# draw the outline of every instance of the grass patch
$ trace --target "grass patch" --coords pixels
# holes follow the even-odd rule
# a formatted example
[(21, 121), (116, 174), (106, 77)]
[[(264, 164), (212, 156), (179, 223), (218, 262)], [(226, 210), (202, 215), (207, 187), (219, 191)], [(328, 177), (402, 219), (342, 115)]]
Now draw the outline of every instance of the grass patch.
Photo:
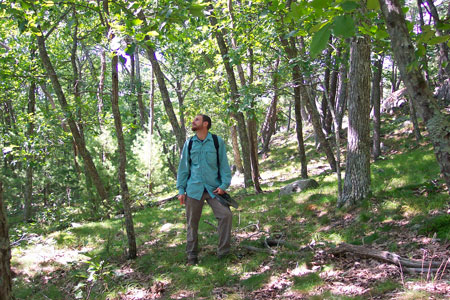
[(292, 289), (295, 290), (305, 292), (309, 291), (323, 284), (323, 281), (317, 273), (310, 273), (299, 277), (295, 276), (293, 280), (293, 284)]

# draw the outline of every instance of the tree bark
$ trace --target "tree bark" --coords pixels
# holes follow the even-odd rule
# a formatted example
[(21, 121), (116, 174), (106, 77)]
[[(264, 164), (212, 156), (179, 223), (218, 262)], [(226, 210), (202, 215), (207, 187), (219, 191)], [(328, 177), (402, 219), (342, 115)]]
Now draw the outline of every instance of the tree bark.
[(124, 211), (125, 223), (128, 241), (128, 258), (133, 259), (137, 257), (137, 252), (136, 241), (133, 222), (130, 203), (130, 198), (126, 178), (126, 152), (119, 106), (119, 95), (118, 62), (118, 56), (115, 54), (112, 59), (112, 95), (111, 100), (115, 126), (118, 143), (119, 159), (119, 163), (118, 174)]
[(12, 285), (10, 264), (11, 256), (11, 250), (9, 236), (9, 229), (6, 216), (6, 211), (5, 206), (3, 202), (3, 186), (0, 180), (0, 300), (10, 300), (12, 293)]
[(217, 20), (214, 14), (212, 5), (210, 5), (209, 10), (211, 14), (209, 18), (210, 22), (214, 29), (214, 32), (219, 48), (226, 72), (231, 91), (231, 98), (233, 102), (234, 110), (236, 111), (233, 115), (237, 122), (238, 132), (242, 150), (242, 156), (244, 168), (244, 186), (248, 187), (252, 185), (252, 171), (250, 157), (251, 153), (244, 114), (238, 111), (239, 101), (239, 94), (236, 79), (230, 62), (230, 58), (228, 54), (228, 49), (222, 31), (217, 26)]
[(101, 199), (107, 199), (108, 196), (91, 156), (87, 149), (84, 141), (81, 136), (78, 128), (66, 99), (57, 75), (49, 58), (45, 44), (44, 36), (37, 36), (37, 40), (39, 49), (39, 54), (43, 65), (50, 79), (55, 92), (66, 117), (70, 129), (78, 149), (92, 178), (97, 191)]
[(371, 102), (373, 105), (373, 156), (376, 161), (381, 154), (381, 146), (380, 148), (381, 140), (380, 132), (381, 128), (381, 112), (380, 107), (382, 90), (381, 86), (382, 74), (382, 70), (384, 57), (380, 57), (375, 63), (375, 68), (373, 74), (374, 74), (372, 82), (371, 97)]
[(411, 100), (415, 103), (420, 115), (424, 121), (430, 137), (439, 166), (440, 164), (441, 173), (446, 183), (447, 187), (450, 187), (450, 116), (441, 112), (421, 72), (416, 68), (411, 68), (416, 59), (413, 45), (406, 24), (404, 15), (398, 0), (379, 0), (383, 16), (385, 20), (388, 32), (391, 37), (391, 43), (395, 58), (398, 63), (401, 74)]
[(26, 222), (31, 221), (32, 217), (32, 203), (33, 181), (33, 165), (34, 155), (30, 153), (33, 151), (31, 144), (33, 144), (34, 126), (35, 109), (36, 99), (36, 84), (33, 80), (30, 85), (28, 99), (28, 106), (27, 111), (29, 120), (28, 125), (27, 133), (28, 141), (26, 148), (27, 154), (27, 159), (26, 178), (24, 204), (24, 221)]
[(346, 168), (343, 192), (341, 199), (339, 199), (338, 206), (351, 206), (356, 204), (369, 195), (370, 187), (370, 83), (370, 39), (366, 36), (353, 38), (351, 43), (350, 60), (350, 85), (348, 105), (348, 116), (349, 120), (348, 129), (348, 138)]

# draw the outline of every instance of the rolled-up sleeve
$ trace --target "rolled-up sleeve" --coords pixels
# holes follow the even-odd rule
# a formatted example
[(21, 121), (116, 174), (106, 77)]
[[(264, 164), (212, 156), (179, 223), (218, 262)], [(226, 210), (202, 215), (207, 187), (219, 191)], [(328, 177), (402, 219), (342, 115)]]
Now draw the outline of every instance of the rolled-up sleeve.
[(190, 168), (189, 163), (189, 159), (188, 148), (189, 140), (187, 140), (184, 145), (183, 148), (181, 157), (178, 168), (177, 177), (177, 188), (180, 196), (186, 193), (186, 188), (189, 175), (189, 170)]
[(219, 187), (223, 190), (225, 190), (230, 186), (231, 182), (231, 170), (228, 161), (226, 151), (226, 146), (222, 138), (219, 138), (219, 149), (220, 171), (219, 169), (220, 175), (221, 183)]

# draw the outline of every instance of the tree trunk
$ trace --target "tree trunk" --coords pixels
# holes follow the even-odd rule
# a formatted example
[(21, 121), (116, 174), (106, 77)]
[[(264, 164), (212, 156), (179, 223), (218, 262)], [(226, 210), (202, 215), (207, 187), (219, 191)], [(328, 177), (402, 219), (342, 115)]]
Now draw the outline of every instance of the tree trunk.
[(84, 161), (88, 171), (94, 182), (94, 184), (101, 199), (107, 199), (108, 196), (97, 170), (92, 160), (92, 158), (81, 136), (76, 123), (74, 120), (71, 109), (67, 102), (63, 91), (56, 72), (54, 69), (47, 52), (44, 36), (37, 36), (37, 40), (38, 44), (40, 57), (43, 65), (51, 81), (54, 90), (65, 114), (70, 129), (78, 149)]
[[(153, 136), (154, 130), (153, 132), (154, 120), (154, 89), (155, 91), (154, 75), (153, 68), (151, 71), (150, 88), (150, 92), (149, 99), (150, 97), (149, 112), (149, 149), (150, 147), (149, 152), (152, 153), (153, 141)], [(152, 158), (150, 154), (149, 161), (149, 171), (147, 176), (148, 178), (148, 190), (151, 195), (153, 192), (152, 169)]]
[(275, 127), (277, 119), (277, 108), (279, 92), (278, 89), (278, 79), (279, 77), (278, 72), (278, 68), (280, 60), (278, 57), (272, 72), (272, 79), (273, 97), (271, 102), (267, 110), (266, 117), (262, 126), (260, 133), (262, 145), (262, 153), (267, 153), (269, 150), (269, 146), (270, 140), (272, 136), (275, 132)]
[(10, 264), (11, 256), (11, 250), (9, 236), (9, 230), (6, 215), (6, 211), (5, 206), (3, 202), (3, 186), (0, 180), (0, 300), (10, 300), (12, 295), (12, 285)]
[(384, 18), (386, 22), (387, 30), (391, 38), (391, 43), (395, 58), (398, 63), (401, 74), (411, 100), (415, 103), (418, 110), (427, 128), (442, 175), (446, 183), (447, 187), (450, 187), (450, 116), (442, 113), (429, 88), (426, 81), (420, 71), (416, 68), (411, 68), (416, 59), (413, 45), (406, 24), (404, 15), (400, 5), (397, 0), (379, 0)]
[(140, 67), (140, 60), (138, 48), (136, 48), (135, 55), (135, 62), (136, 78), (136, 82), (137, 100), (139, 112), (139, 119), (141, 128), (144, 128), (147, 122), (147, 115), (143, 101), (142, 83)]
[[(299, 150), (300, 159), (301, 163), (301, 178), (308, 178), (307, 169), (307, 165), (306, 152), (304, 144), (302, 124), (301, 104), (301, 80), (301, 73), (300, 69), (298, 65), (293, 65), (291, 73), (292, 77), (294, 96), (294, 112), (296, 120), (296, 131)], [(285, 39), (283, 33), (279, 34), (281, 43), (289, 59), (291, 60), (297, 57), (297, 49), (294, 43), (289, 44), (288, 40)]]
[[(254, 187), (256, 193), (261, 193), (262, 191), (259, 180), (260, 175), (259, 172), (258, 151), (257, 146), (258, 141), (257, 136), (257, 130), (256, 117), (254, 111), (254, 101), (253, 97), (250, 101), (250, 111), (247, 111), (247, 125), (249, 141), (250, 158), (252, 170), (252, 178)], [(250, 47), (249, 50), (249, 60), (248, 69), (249, 79), (247, 83), (246, 81), (244, 71), (241, 63), (237, 63), (236, 65), (242, 88), (243, 87), (248, 86), (253, 83), (253, 53)], [(232, 30), (234, 28), (234, 21), (232, 0), (228, 0), (228, 9), (231, 21)], [(231, 37), (231, 42), (233, 49), (237, 49), (237, 44), (235, 39), (233, 35)]]
[(422, 138), (420, 130), (419, 123), (417, 117), (416, 109), (413, 101), (409, 99), (408, 100), (408, 104), (410, 112), (410, 118), (413, 125), (413, 130), (415, 138), (418, 143), (420, 142)]
[[(439, 55), (439, 81), (443, 82), (450, 77), (449, 51), (449, 48), (446, 43), (441, 43), (438, 45)], [(442, 26), (442, 22), (440, 19), (437, 8), (434, 4), (433, 0), (426, 0), (430, 10), (429, 10), (433, 19), (436, 30), (436, 36), (442, 36), (446, 34), (440, 29)]]
[(173, 107), (166, 84), (164, 75), (161, 69), (154, 50), (154, 49), (146, 43), (146, 48), (148, 57), (151, 62), (153, 71), (156, 77), (163, 102), (165, 109), (173, 130), (174, 134), (176, 138), (180, 154), (184, 144), (186, 138), (186, 133), (182, 129), (179, 124), (176, 116), (174, 112)]
[(24, 221), (26, 222), (31, 221), (32, 217), (32, 202), (33, 180), (33, 165), (34, 155), (30, 153), (33, 151), (31, 145), (33, 144), (34, 126), (35, 109), (36, 97), (36, 82), (32, 81), (29, 88), (28, 105), (27, 111), (29, 120), (28, 125), (27, 133), (28, 141), (26, 148), (27, 154), (27, 160), (25, 193), (24, 206)]
[(238, 141), (237, 127), (236, 125), (232, 125), (230, 129), (230, 133), (232, 142), (233, 154), (234, 160), (234, 164), (235, 164), (238, 171), (239, 171), (242, 175), (244, 171), (241, 158)]
[(347, 106), (348, 90), (348, 67), (347, 63), (348, 59), (348, 52), (346, 49), (343, 55), (341, 64), (339, 68), (338, 81), (337, 93), (337, 97), (335, 107), (336, 116), (339, 126), (338, 130), (340, 131), (342, 127), (342, 122), (345, 110)]
[(130, 203), (130, 198), (126, 178), (126, 152), (119, 108), (119, 96), (118, 63), (118, 56), (115, 54), (112, 59), (112, 94), (111, 101), (118, 144), (119, 158), (119, 163), (118, 174), (124, 211), (125, 223), (128, 241), (128, 258), (133, 259), (137, 257), (137, 251), (135, 235)]
[(351, 43), (350, 60), (350, 85), (348, 105), (348, 116), (349, 120), (348, 129), (348, 138), (346, 168), (343, 192), (341, 199), (339, 199), (338, 206), (351, 206), (356, 204), (369, 195), (370, 187), (370, 83), (370, 39), (366, 36), (353, 38)]
[(226, 72), (231, 91), (231, 98), (233, 102), (234, 110), (236, 111), (233, 115), (237, 122), (238, 130), (242, 151), (242, 156), (244, 168), (244, 186), (248, 187), (252, 185), (252, 171), (250, 157), (250, 148), (244, 114), (238, 111), (239, 103), (239, 97), (236, 79), (230, 62), (230, 58), (228, 54), (228, 48), (225, 42), (222, 31), (217, 28), (217, 20), (214, 15), (212, 6), (210, 4), (209, 10), (211, 14), (209, 18), (211, 24), (215, 29), (214, 31), (219, 48)]
[(380, 109), (381, 98), (382, 90), (381, 86), (382, 76), (382, 70), (384, 57), (380, 57), (375, 63), (375, 69), (373, 73), (374, 75), (372, 80), (371, 101), (373, 105), (373, 156), (376, 161), (381, 154), (381, 146), (380, 148), (381, 141), (380, 132), (381, 128)]

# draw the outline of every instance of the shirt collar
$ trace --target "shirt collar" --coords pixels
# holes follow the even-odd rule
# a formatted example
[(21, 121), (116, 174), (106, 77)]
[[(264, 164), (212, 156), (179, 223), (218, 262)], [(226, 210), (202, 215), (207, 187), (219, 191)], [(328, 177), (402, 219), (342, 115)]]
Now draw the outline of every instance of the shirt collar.
[(194, 135), (193, 140), (194, 141), (204, 142), (208, 140), (212, 140), (212, 135), (209, 131), (205, 139), (202, 141), (199, 139), (198, 139), (197, 135)]

